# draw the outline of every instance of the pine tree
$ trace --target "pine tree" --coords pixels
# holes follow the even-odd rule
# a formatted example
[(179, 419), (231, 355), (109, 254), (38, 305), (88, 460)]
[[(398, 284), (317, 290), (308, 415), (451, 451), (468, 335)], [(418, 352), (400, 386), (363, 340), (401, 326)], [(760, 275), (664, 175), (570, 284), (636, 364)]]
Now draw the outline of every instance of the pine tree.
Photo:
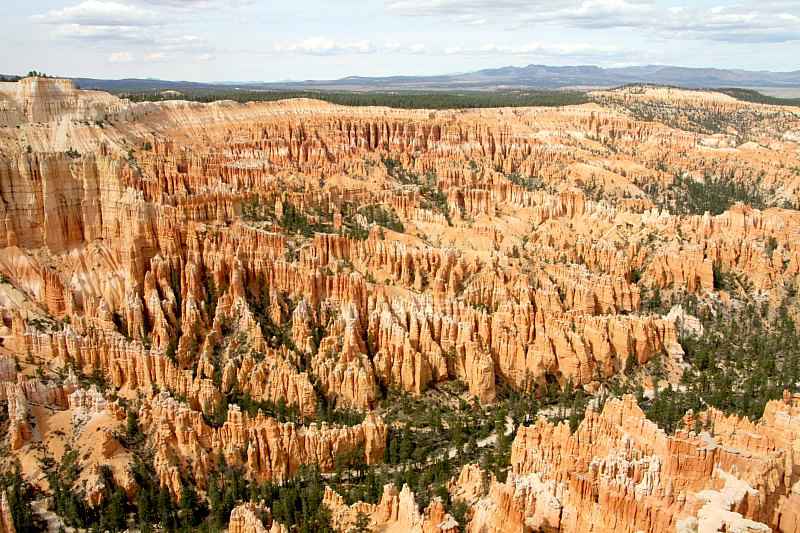
[(108, 529), (112, 531), (123, 531), (126, 527), (126, 515), (124, 507), (126, 498), (124, 492), (120, 489), (116, 489), (109, 500), (103, 513), (101, 524), (104, 529)]
[(359, 511), (356, 517), (354, 525), (349, 531), (348, 533), (368, 533), (372, 531), (370, 528), (370, 519), (363, 511)]
[(198, 519), (198, 508), (199, 502), (196, 490), (192, 483), (184, 483), (182, 487), (180, 506), (183, 520), (192, 526), (197, 525)]
[(161, 526), (167, 529), (173, 529), (175, 526), (174, 506), (170, 492), (167, 490), (162, 488), (158, 494), (157, 502), (159, 519)]
[(126, 428), (126, 438), (129, 443), (133, 443), (138, 442), (141, 434), (138, 422), (138, 416), (134, 409), (130, 409), (127, 411)]
[(33, 498), (33, 493), (32, 489), (28, 484), (24, 482), (20, 469), (20, 465), (15, 462), (13, 471), (11, 475), (11, 483), (7, 491), (7, 496), (9, 505), (15, 528), (18, 533), (31, 533), (39, 530), (35, 521), (31, 508), (30, 503)]

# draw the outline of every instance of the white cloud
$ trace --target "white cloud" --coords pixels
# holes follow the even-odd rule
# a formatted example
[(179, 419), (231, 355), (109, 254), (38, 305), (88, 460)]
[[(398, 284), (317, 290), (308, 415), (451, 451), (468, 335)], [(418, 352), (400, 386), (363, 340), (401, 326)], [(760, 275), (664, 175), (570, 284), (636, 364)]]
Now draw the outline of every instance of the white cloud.
[(193, 52), (197, 53), (202, 52), (207, 53), (212, 50), (211, 45), (202, 37), (194, 35), (181, 35), (177, 36), (164, 37), (159, 40), (159, 47), (166, 51), (177, 52)]
[(537, 11), (521, 15), (520, 20), (528, 22), (550, 22), (588, 28), (607, 28), (640, 26), (651, 20), (655, 10), (655, 6), (649, 2), (645, 2), (638, 0), (584, 0), (571, 6), (569, 2), (565, 3), (566, 7), (549, 10)]
[(784, 42), (800, 40), (800, 22), (794, 13), (800, 12), (800, 0), (751, 0), (705, 8), (694, 5), (682, 6), (667, 6), (652, 0), (385, 0), (388, 13), (412, 16), (441, 17), (465, 25), (494, 22), (517, 28), (528, 25), (547, 24), (556, 27), (568, 27), (591, 30), (629, 28), (657, 34), (667, 38), (694, 39), (735, 43)]
[(129, 52), (114, 52), (109, 56), (108, 60), (112, 63), (128, 63), (134, 61), (134, 56)]
[[(668, 0), (383, 0), (385, 11), (366, 21), (335, 9), (310, 9), (307, 2), (284, 3), (274, 0), (55, 0), (29, 20), (40, 25), (39, 32), (61, 42), (55, 45), (73, 49), (94, 48), (101, 63), (131, 61), (138, 67), (158, 62), (179, 66), (224, 58), (226, 70), (258, 63), (257, 72), (269, 71), (253, 58), (267, 56), (280, 59), (282, 77), (288, 64), (294, 77), (328, 75), (322, 73), (361, 74), (390, 71), (427, 73), (470, 70), (487, 65), (534, 63), (559, 64), (593, 63), (603, 64), (724, 62), (726, 66), (735, 65), (774, 67), (779, 58), (800, 45), (800, 0), (719, 0), (715, 3)], [(283, 17), (298, 16), (295, 26), (307, 29), (294, 34), (288, 25), (277, 29), (271, 38), (264, 34), (247, 39), (234, 33), (242, 30), (241, 19), (251, 27), (264, 21), (273, 23), (275, 14)], [(330, 61), (298, 61), (299, 56), (341, 57)], [(216, 73), (215, 69), (195, 66), (196, 71)], [(753, 43), (757, 46), (728, 46), (728, 43)], [(412, 17), (428, 17), (418, 26)], [(154, 65), (153, 70), (171, 70), (163, 65)], [(771, 43), (792, 43), (779, 48)], [(235, 11), (256, 5), (252, 11)]]
[[(622, 51), (614, 47), (580, 43), (550, 43), (502, 44), (490, 43), (477, 46), (460, 46), (436, 47), (421, 43), (401, 43), (393, 40), (382, 44), (375, 44), (369, 41), (342, 42), (326, 37), (314, 37), (292, 42), (275, 43), (267, 53), (272, 55), (281, 54), (315, 55), (322, 56), (364, 54), (391, 55), (462, 56), (494, 56), (545, 57), (562, 58), (566, 57), (608, 59), (619, 59), (623, 57)], [(251, 50), (238, 52), (259, 54), (264, 52)]]
[(555, 58), (567, 57), (572, 58), (618, 58), (624, 54), (621, 50), (611, 47), (601, 47), (594, 45), (579, 43), (531, 43), (519, 45), (505, 45), (490, 43), (475, 47), (449, 47), (444, 50), (444, 55), (494, 56), (548, 57)]
[(134, 0), (140, 3), (170, 8), (186, 10), (207, 9), (234, 8), (239, 8), (257, 5), (257, 0)]
[(347, 41), (338, 41), (325, 37), (312, 37), (300, 41), (277, 43), (273, 47), (275, 52), (282, 53), (291, 53), (313, 55), (335, 55), (366, 54), (375, 52), (376, 48), (369, 40)]
[[(157, 51), (145, 53), (140, 56), (128, 51), (112, 52), (107, 58), (110, 63), (161, 63), (173, 59), (172, 55), (163, 51)], [(182, 61), (205, 62), (211, 61), (215, 59), (215, 54), (208, 52), (201, 52), (199, 53), (187, 53), (182, 56)]]
[[(696, 9), (688, 9), (662, 17), (653, 23), (654, 28), (673, 37), (719, 41), (731, 43), (759, 43), (784, 42), (800, 40), (800, 25), (797, 20), (785, 17), (785, 13), (780, 10), (785, 3), (766, 3), (753, 7), (742, 4), (730, 7), (718, 7), (706, 10)], [(800, 10), (800, 1), (796, 6)]]
[(609, 27), (629, 24), (628, 19), (635, 20), (654, 11), (655, 5), (652, 0), (386, 0), (387, 11), (399, 14), (413, 16), (444, 16), (465, 24), (487, 23), (490, 17), (504, 23), (514, 23), (520, 20), (527, 21), (576, 22), (586, 20), (599, 27)]
[(561, 4), (560, 0), (385, 0), (386, 9), (397, 14), (412, 15), (448, 15), (471, 14), (483, 12), (491, 12), (539, 8), (556, 6)]
[(72, 24), (84, 26), (120, 26), (125, 27), (158, 25), (162, 22), (157, 13), (154, 11), (123, 3), (107, 0), (86, 0), (79, 4), (61, 9), (53, 10), (41, 15), (35, 15), (32, 19), (36, 22), (51, 24)]
[(641, 22), (641, 18), (652, 13), (655, 8), (653, 0), (386, 0), (385, 5), (390, 13), (411, 16), (437, 16), (444, 17), (455, 22), (469, 25), (486, 24), (492, 21), (507, 25), (518, 26), (522, 23), (547, 22), (600, 27), (619, 27)]
[(423, 43), (408, 44), (404, 44), (397, 42), (387, 42), (376, 51), (383, 53), (390, 53), (414, 55), (427, 53), (429, 50), (427, 46)]
[(348, 41), (340, 41), (327, 37), (316, 36), (296, 41), (274, 43), (271, 49), (266, 52), (253, 50), (239, 51), (245, 53), (262, 54), (266, 53), (271, 55), (282, 54), (314, 55), (319, 56), (380, 54), (385, 55), (442, 55), (444, 50), (433, 48), (424, 43), (403, 43), (395, 41), (390, 41), (380, 44), (368, 40)]
[(54, 25), (56, 29), (51, 33), (55, 38), (76, 41), (110, 52), (109, 61), (116, 63), (139, 61), (131, 52), (118, 52), (114, 49), (124, 42), (126, 48), (136, 48), (145, 61), (163, 61), (167, 59), (196, 60), (208, 61), (215, 50), (207, 40), (196, 35), (176, 33), (176, 20), (182, 20), (161, 11), (157, 12), (152, 9), (159, 4), (161, 9), (182, 8), (200, 5), (208, 2), (243, 3), (250, 0), (177, 0), (164, 2), (148, 1), (149, 6), (136, 5), (137, 0), (126, 0), (125, 4), (115, 0), (85, 0), (79, 4), (32, 17), (33, 21), (40, 24)]
[(571, 9), (586, 4), (592, 4), (603, 8), (615, 7), (629, 8), (637, 6), (654, 6), (655, 2), (651, 0), (385, 0), (386, 10), (399, 14), (410, 15), (449, 15), (504, 12), (513, 11), (519, 13), (534, 11), (554, 11), (560, 9)]
[(76, 24), (60, 25), (53, 35), (58, 38), (97, 43), (110, 43), (125, 42), (133, 44), (144, 44), (152, 42), (153, 38), (153, 34), (149, 28), (145, 28), (134, 26), (87, 26)]
[(458, 15), (453, 19), (457, 22), (467, 25), (475, 26), (480, 25), (485, 25), (488, 21), (486, 18), (475, 14), (466, 13), (464, 14)]

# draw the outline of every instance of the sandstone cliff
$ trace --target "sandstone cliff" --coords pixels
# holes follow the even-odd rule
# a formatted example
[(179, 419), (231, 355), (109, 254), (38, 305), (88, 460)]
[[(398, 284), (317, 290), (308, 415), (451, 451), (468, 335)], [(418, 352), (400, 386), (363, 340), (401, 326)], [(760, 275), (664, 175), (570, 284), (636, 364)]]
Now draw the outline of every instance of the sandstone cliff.
[(264, 523), (263, 517), (269, 517), (269, 510), (252, 503), (248, 503), (237, 506), (231, 513), (230, 522), (228, 529), (229, 533), (289, 533), (286, 527), (274, 521), (270, 520), (271, 526), (267, 527)]
[(420, 513), (413, 493), (406, 485), (399, 493), (394, 485), (386, 485), (380, 502), (374, 505), (360, 502), (348, 507), (340, 496), (330, 489), (326, 489), (323, 504), (332, 512), (332, 524), (337, 531), (344, 532), (350, 531), (355, 524), (358, 514), (365, 515), (369, 520), (370, 528), (388, 533), (454, 533), (459, 531), (459, 525), (450, 515), (445, 513), (441, 500), (435, 498), (424, 512)]
[(535, 425), (520, 429), (512, 449), (512, 475), (504, 485), (494, 483), (480, 505), (474, 519), (496, 531), (503, 531), (497, 520), (507, 512), (516, 513), (519, 524), (561, 531), (692, 531), (696, 530), (797, 531), (795, 495), (792, 488), (797, 481), (791, 442), (797, 435), (796, 413), (800, 406), (800, 396), (789, 396), (783, 401), (770, 402), (762, 419), (756, 424), (734, 417), (727, 418), (712, 410), (701, 415), (714, 428), (713, 435), (705, 431), (699, 434), (683, 430), (670, 437), (645, 418), (632, 397), (609, 401), (600, 413), (590, 410), (575, 434), (570, 434), (567, 424), (553, 425), (540, 419)]
[[(60, 459), (67, 445), (80, 449), (82, 486), (91, 505), (102, 505), (101, 464), (111, 465), (115, 482), (134, 495), (130, 449), (117, 437), (129, 408), (137, 411), (160, 483), (177, 498), (187, 473), (201, 490), (222, 461), (241, 468), (249, 482), (285, 481), (307, 463), (329, 472), (339, 457), (356, 454), (369, 464), (381, 462), (389, 429), (378, 412), (391, 390), (419, 397), (458, 379), (467, 386), (460, 400), (493, 404), (519, 392), (537, 397), (570, 385), (593, 393), (624, 372), (649, 384), (648, 368), (658, 361), (676, 386), (686, 365), (677, 314), (657, 315), (653, 295), (682, 295), (735, 308), (750, 300), (776, 307), (792, 299), (800, 272), (800, 182), (800, 118), (791, 109), (740, 102), (717, 93), (630, 87), (597, 93), (594, 103), (571, 107), (426, 111), (337, 106), (306, 99), (265, 103), (133, 103), (102, 93), (78, 90), (67, 80), (33, 78), (0, 86), (0, 395), (8, 415), (7, 444), (12, 455), (26, 460), (25, 477), (36, 480), (42, 452)], [(577, 431), (540, 420), (516, 433), (508, 479), (502, 482), (469, 465), (450, 484), (451, 497), (469, 502), (469, 524), (456, 524), (439, 500), (420, 512), (409, 489), (387, 486), (379, 504), (347, 506), (332, 490), (325, 497), (338, 530), (347, 531), (360, 511), (381, 531), (576, 531), (798, 530), (797, 398), (791, 396), (769, 405), (758, 423), (710, 411), (688, 415), (685, 426), (706, 428), (667, 435), (646, 419), (631, 398), (609, 400), (600, 413), (591, 409)], [(665, 200), (686, 178), (700, 182), (715, 175), (749, 192), (762, 209), (732, 202), (715, 213), (680, 214)], [(285, 531), (252, 501), (235, 507), (230, 531)], [(365, 422), (347, 426), (320, 421), (353, 410), (366, 414)]]

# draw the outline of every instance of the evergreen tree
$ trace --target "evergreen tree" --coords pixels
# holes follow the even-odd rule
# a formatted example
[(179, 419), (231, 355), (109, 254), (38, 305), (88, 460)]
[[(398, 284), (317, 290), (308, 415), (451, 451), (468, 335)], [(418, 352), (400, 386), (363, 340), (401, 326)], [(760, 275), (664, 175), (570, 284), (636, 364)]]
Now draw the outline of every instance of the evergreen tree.
[(363, 511), (359, 511), (356, 516), (356, 520), (355, 522), (348, 532), (349, 533), (369, 533), (372, 531), (369, 526), (369, 518)]
[(30, 505), (35, 496), (35, 491), (29, 484), (25, 482), (22, 476), (19, 463), (15, 462), (13, 466), (13, 470), (9, 476), (5, 476), (2, 483), (6, 488), (6, 493), (15, 529), (17, 533), (30, 533), (41, 530), (41, 525), (37, 521), (34, 516)]
[(133, 409), (127, 409), (126, 426), (126, 440), (130, 443), (134, 443), (138, 442), (141, 436), (141, 433), (138, 421), (138, 413)]

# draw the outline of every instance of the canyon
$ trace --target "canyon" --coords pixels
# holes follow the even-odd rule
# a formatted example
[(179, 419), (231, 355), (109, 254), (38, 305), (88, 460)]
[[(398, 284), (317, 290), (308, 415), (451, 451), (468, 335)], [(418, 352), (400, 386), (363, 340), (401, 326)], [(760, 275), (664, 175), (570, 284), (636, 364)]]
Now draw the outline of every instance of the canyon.
[[(753, 419), (713, 407), (676, 414), (680, 426), (671, 432), (648, 419), (639, 403), (656, 401), (660, 391), (687, 388), (681, 377), (693, 363), (685, 338), (703, 327), (686, 304), (661, 310), (656, 303), (679, 297), (715, 309), (761, 308), (795, 317), (800, 248), (800, 109), (743, 102), (719, 93), (648, 87), (593, 92), (591, 103), (573, 106), (432, 111), (339, 106), (305, 98), (263, 103), (130, 102), (103, 92), (79, 90), (68, 80), (38, 77), (0, 83), (0, 397), (6, 405), (3, 467), (18, 473), (41, 498), (54, 494), (53, 466), (74, 455), (78, 472), (70, 486), (91, 509), (105, 509), (117, 488), (129, 507), (143, 493), (139, 464), (149, 464), (156, 486), (176, 502), (211, 499), (220, 475), (233, 471), (251, 486), (279, 487), (313, 467), (322, 480), (347, 480), (356, 468), (380, 468), (392, 453), (391, 438), (404, 427), (387, 413), (392, 398), (431, 399), (495, 409), (518, 396), (543, 400), (562, 391), (590, 398), (584, 411), (553, 420), (547, 406), (488, 435), (478, 451), (508, 438), (511, 450), (501, 478), (480, 463), (460, 464), (442, 491), (429, 499), (407, 484), (386, 483), (366, 502), (326, 486), (321, 501), (334, 531), (439, 532), (800, 532), (800, 389), (790, 384)], [(284, 511), (252, 498), (232, 503), (224, 528), (233, 533), (295, 531)], [(687, 189), (717, 179), (733, 183), (753, 199), (695, 213), (680, 207)], [(1, 493), (0, 532), (14, 531), (13, 507)], [(640, 396), (613, 392), (621, 378), (640, 388)]]

